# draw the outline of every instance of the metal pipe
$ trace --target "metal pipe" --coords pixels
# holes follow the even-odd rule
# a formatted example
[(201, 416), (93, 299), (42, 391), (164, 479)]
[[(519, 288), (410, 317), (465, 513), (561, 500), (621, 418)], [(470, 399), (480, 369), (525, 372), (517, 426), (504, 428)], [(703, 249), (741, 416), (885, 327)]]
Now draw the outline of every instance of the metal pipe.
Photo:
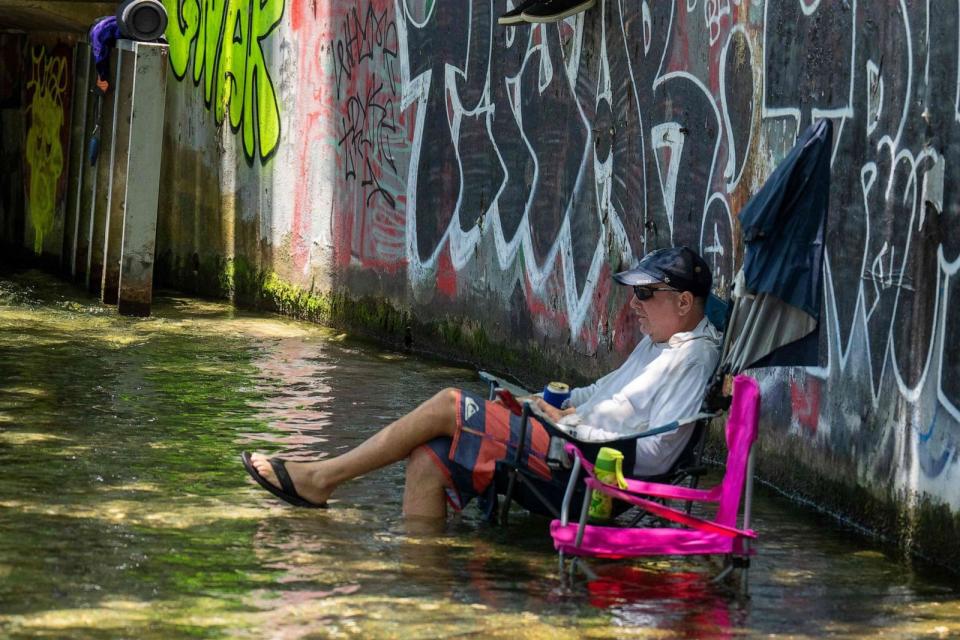
[(574, 456), (574, 461), (567, 487), (563, 498), (560, 518), (561, 522), (561, 526), (566, 526), (569, 521), (568, 515), (570, 505), (574, 491), (575, 484), (578, 479), (581, 466), (581, 458), (578, 456)]
[(752, 449), (748, 458), (745, 487), (744, 496), (744, 507), (742, 525), (743, 530), (749, 529), (753, 494), (754, 456)]
[(592, 496), (593, 490), (588, 488), (585, 492), (578, 528), (578, 530), (575, 542), (575, 546), (578, 547), (581, 545), (585, 529), (589, 506)]
[[(754, 466), (755, 462), (753, 449), (751, 448), (747, 464), (746, 485), (744, 495), (744, 509), (741, 529), (748, 530), (750, 525), (751, 512), (753, 496), (753, 484)], [(745, 594), (748, 578), (749, 564), (741, 570), (741, 581)], [(749, 563), (750, 539), (744, 537), (743, 544), (743, 549), (744, 555)]]

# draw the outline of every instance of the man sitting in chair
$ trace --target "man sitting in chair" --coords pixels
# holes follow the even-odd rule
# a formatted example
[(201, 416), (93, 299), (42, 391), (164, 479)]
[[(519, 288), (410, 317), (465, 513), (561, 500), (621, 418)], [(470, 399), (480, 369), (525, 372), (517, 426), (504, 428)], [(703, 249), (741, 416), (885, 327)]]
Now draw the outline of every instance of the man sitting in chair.
[[(705, 305), (712, 283), (709, 267), (697, 253), (685, 246), (649, 252), (635, 268), (613, 275), (615, 281), (634, 288), (630, 304), (645, 335), (623, 365), (588, 387), (573, 389), (567, 408), (557, 409), (537, 397), (538, 410), (582, 441), (608, 440), (634, 435), (696, 413), (719, 356), (720, 334), (705, 317)], [(242, 459), (247, 472), (264, 488), (291, 505), (314, 508), (325, 507), (328, 498), (340, 483), (407, 458), (403, 506), (405, 516), (445, 518), (448, 503), (459, 512), (473, 497), (493, 498), (505, 481), (496, 461), (506, 459), (519, 439), (521, 418), (502, 405), (453, 387), (441, 391), (352, 450), (334, 458), (300, 463), (243, 452)], [(675, 431), (637, 439), (633, 475), (649, 476), (664, 473), (677, 460), (691, 435), (693, 426), (688, 424)], [(559, 504), (566, 478), (556, 478), (544, 461), (550, 436), (537, 418), (530, 418), (525, 459), (527, 469), (541, 478), (544, 492)]]

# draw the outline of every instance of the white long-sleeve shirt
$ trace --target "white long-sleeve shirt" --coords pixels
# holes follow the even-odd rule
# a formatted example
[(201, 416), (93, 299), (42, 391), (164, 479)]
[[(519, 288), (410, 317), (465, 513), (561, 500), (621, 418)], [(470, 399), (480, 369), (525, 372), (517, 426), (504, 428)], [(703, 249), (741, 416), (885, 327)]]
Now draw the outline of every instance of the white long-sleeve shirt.
[[(560, 424), (575, 428), (571, 430), (577, 439), (588, 441), (604, 441), (637, 434), (695, 414), (699, 411), (707, 383), (717, 364), (721, 340), (720, 334), (705, 317), (692, 331), (676, 333), (665, 342), (655, 343), (647, 336), (642, 339), (623, 365), (590, 385), (572, 390), (569, 402), (577, 411), (560, 419)], [(692, 423), (674, 431), (637, 440), (636, 461), (633, 471), (634, 476), (650, 476), (666, 472), (679, 456), (691, 435), (693, 428)]]

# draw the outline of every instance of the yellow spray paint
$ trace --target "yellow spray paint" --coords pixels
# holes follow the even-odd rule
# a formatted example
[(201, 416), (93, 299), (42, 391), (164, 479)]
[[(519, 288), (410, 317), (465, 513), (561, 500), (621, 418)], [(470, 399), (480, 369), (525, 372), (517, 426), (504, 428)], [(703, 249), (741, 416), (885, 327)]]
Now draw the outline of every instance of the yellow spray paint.
[(64, 56), (48, 57), (44, 46), (33, 49), (31, 77), (26, 90), (33, 90), (32, 102), (26, 107), (30, 117), (30, 127), (27, 133), (25, 149), (26, 160), (29, 166), (28, 203), (28, 216), (34, 230), (34, 250), (38, 255), (42, 252), (44, 236), (52, 231), (54, 224), (59, 181), (64, 168), (64, 156), (61, 141), (61, 131), (65, 120), (63, 99), (67, 84), (67, 60)]
[(243, 148), (247, 157), (252, 159), (257, 152), (262, 162), (270, 157), (277, 147), (280, 136), (280, 115), (276, 94), (263, 56), (262, 43), (279, 23), (283, 15), (285, 0), (163, 0), (171, 19), (166, 33), (169, 44), (171, 66), (177, 78), (183, 80), (189, 71), (191, 50), (193, 54), (192, 79), (197, 86), (202, 84), (205, 102), (213, 111), (217, 126), (221, 125), (228, 114), (233, 132), (242, 131)]

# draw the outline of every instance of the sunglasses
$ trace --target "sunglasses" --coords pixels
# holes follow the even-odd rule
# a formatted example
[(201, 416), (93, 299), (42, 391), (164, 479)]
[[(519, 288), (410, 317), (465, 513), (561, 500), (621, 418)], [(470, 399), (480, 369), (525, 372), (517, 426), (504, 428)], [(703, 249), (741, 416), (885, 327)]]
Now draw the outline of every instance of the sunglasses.
[(681, 290), (673, 288), (654, 288), (644, 285), (635, 285), (633, 288), (634, 296), (640, 301), (645, 301), (651, 299), (656, 292), (680, 292)]

